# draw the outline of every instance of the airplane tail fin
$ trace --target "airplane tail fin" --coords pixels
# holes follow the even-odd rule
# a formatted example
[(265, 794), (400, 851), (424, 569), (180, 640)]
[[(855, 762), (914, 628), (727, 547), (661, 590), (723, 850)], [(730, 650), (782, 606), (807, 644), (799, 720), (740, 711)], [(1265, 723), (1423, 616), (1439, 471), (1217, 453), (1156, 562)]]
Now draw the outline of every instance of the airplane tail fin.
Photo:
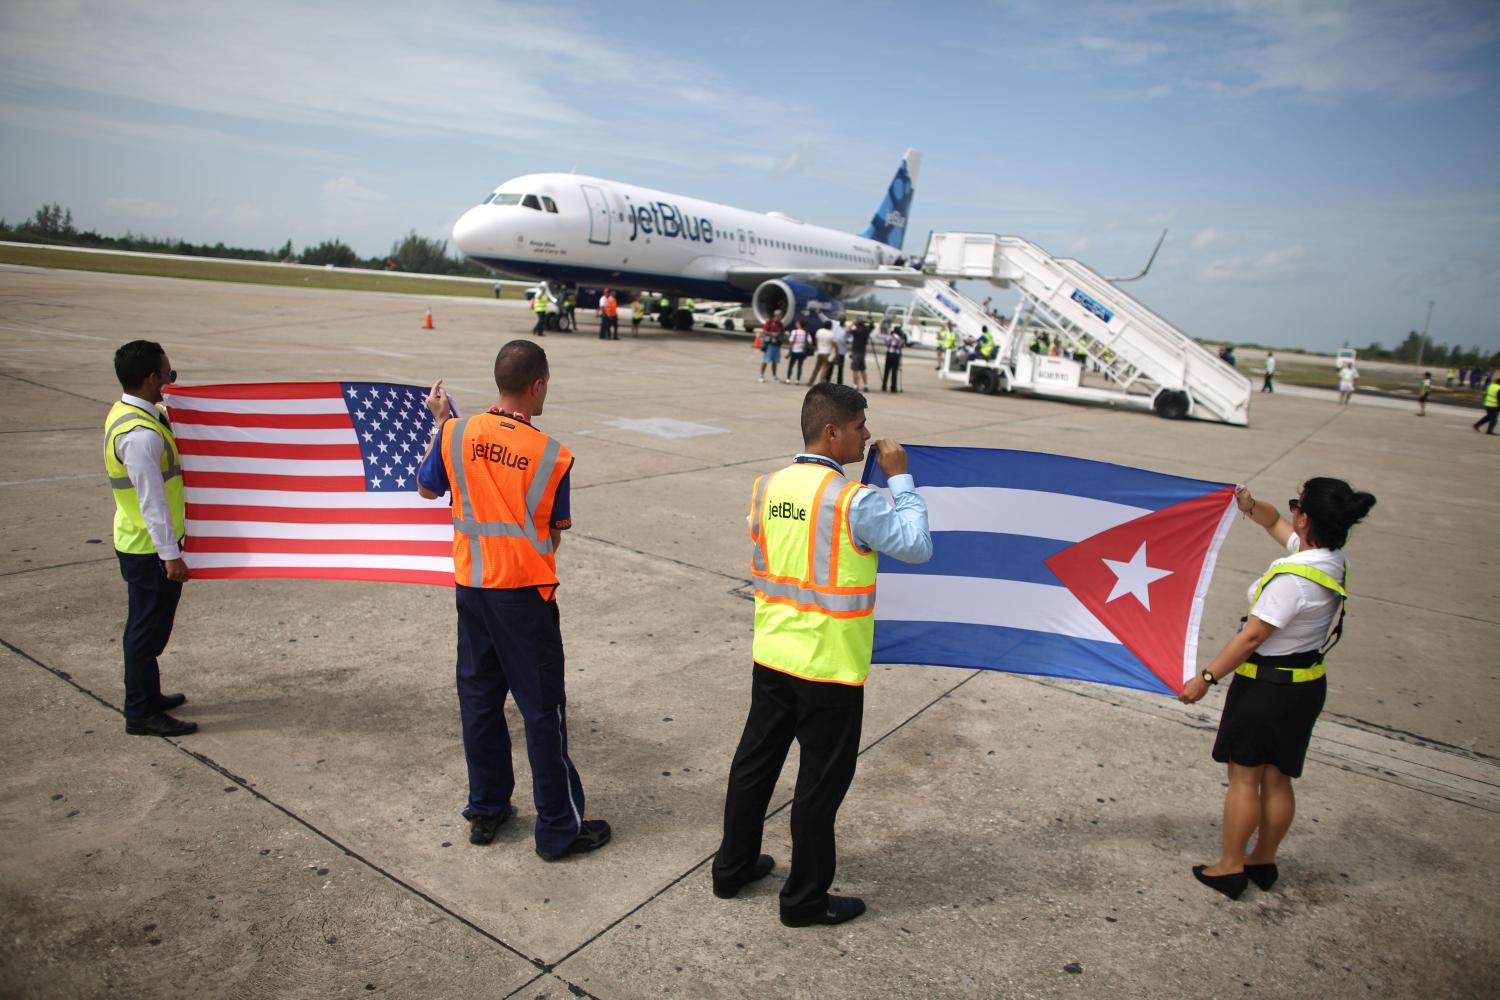
[(915, 181), (920, 168), (922, 152), (914, 149), (907, 149), (883, 200), (868, 226), (860, 235), (899, 249), (903, 242), (913, 196)]

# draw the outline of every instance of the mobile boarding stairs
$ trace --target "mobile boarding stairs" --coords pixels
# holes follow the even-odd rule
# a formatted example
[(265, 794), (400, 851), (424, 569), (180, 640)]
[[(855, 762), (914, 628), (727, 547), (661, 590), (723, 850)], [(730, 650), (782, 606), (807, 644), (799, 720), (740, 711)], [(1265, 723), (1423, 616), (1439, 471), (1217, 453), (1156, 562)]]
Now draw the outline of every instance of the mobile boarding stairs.
[[(967, 383), (983, 393), (1021, 391), (1041, 396), (1152, 410), (1169, 419), (1190, 417), (1247, 426), (1251, 381), (1104, 277), (1077, 260), (1053, 257), (1039, 246), (1019, 237), (950, 231), (931, 235), (922, 267), (923, 283), (910, 285), (914, 297), (907, 316), (907, 329), (914, 329), (920, 313), (928, 313), (951, 325), (963, 340), (977, 341), (986, 325), (998, 348), (992, 358), (971, 360), (963, 347), (945, 353), (939, 378)], [(1018, 289), (1022, 301), (1008, 322), (1001, 324), (980, 305), (954, 289), (957, 280), (985, 280), (998, 287)], [(1043, 334), (1060, 345), (1060, 357), (1035, 352), (1032, 348)]]

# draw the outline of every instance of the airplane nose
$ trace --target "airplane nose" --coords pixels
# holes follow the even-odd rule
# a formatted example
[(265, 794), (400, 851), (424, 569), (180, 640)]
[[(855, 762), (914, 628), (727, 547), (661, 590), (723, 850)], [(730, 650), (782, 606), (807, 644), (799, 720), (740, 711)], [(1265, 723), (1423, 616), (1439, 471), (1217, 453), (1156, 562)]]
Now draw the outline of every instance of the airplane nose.
[(485, 251), (488, 241), (486, 237), (489, 228), (485, 206), (477, 206), (467, 211), (454, 225), (452, 232), (453, 243), (459, 250), (467, 255), (475, 255)]

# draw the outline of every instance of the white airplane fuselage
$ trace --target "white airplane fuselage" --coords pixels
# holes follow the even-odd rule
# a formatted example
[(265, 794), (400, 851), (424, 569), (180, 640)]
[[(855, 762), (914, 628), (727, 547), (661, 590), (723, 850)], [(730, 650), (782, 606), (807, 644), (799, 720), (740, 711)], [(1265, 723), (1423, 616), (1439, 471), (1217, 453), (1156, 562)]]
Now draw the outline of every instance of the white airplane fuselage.
[[(766, 269), (793, 275), (870, 269), (892, 264), (901, 254), (892, 246), (846, 232), (806, 224), (779, 213), (761, 213), (648, 188), (576, 174), (546, 173), (520, 176), (502, 183), (483, 203), (467, 211), (453, 227), (454, 244), (471, 259), (498, 272), (534, 280), (748, 303), (756, 287), (767, 279)], [(847, 282), (834, 282), (845, 296), (861, 287)], [(732, 274), (737, 269), (762, 273)]]

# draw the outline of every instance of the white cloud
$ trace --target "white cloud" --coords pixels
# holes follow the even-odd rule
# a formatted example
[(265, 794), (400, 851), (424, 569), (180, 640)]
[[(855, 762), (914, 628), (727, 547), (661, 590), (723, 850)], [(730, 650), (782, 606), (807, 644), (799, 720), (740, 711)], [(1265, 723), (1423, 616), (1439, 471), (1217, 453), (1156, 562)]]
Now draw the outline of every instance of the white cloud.
[(346, 175), (327, 179), (321, 187), (325, 202), (368, 203), (386, 201), (387, 195), (362, 185), (352, 177)]
[(107, 215), (129, 221), (156, 222), (177, 217), (179, 213), (178, 208), (144, 198), (132, 196), (105, 198), (104, 209)]
[(1221, 258), (1210, 262), (1199, 275), (1203, 281), (1213, 283), (1250, 283), (1280, 279), (1295, 273), (1300, 269), (1309, 252), (1304, 244), (1295, 244), (1290, 246), (1269, 250), (1255, 258), (1241, 257)]
[(1202, 250), (1207, 249), (1222, 241), (1222, 237), (1214, 227), (1208, 227), (1201, 230), (1190, 239), (1190, 247), (1195, 250)]

